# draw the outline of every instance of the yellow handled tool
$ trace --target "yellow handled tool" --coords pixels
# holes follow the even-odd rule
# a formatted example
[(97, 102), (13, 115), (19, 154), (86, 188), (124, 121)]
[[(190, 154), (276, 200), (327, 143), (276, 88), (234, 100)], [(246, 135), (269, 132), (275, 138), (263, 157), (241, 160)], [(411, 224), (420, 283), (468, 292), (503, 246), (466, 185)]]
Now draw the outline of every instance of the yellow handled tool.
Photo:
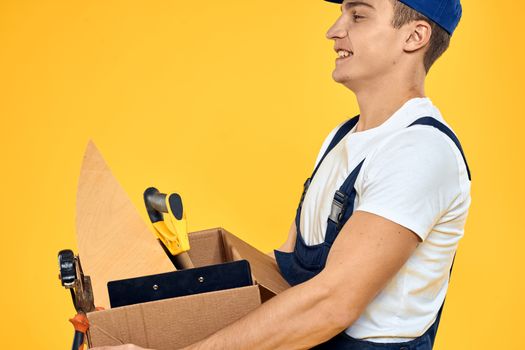
[[(193, 264), (187, 252), (190, 248), (187, 230), (187, 222), (180, 195), (176, 193), (166, 194), (160, 193), (155, 187), (150, 187), (144, 191), (144, 200), (147, 211), (156, 233), (162, 244), (164, 249), (174, 264), (177, 269), (194, 268)], [(169, 224), (164, 221), (164, 214), (168, 214)]]

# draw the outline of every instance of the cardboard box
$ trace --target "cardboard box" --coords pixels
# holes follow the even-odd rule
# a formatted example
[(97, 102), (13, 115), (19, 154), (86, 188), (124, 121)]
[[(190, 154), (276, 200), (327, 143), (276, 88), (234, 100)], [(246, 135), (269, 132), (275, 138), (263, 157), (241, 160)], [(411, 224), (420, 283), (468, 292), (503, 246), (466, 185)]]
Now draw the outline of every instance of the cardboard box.
[(155, 301), (88, 313), (90, 328), (88, 332), (88, 342), (90, 347), (131, 343), (147, 348), (162, 350), (181, 348), (198, 341), (239, 319), (275, 295), (290, 287), (288, 283), (282, 278), (274, 259), (256, 249), (221, 227), (189, 233), (190, 244), (191, 248), (189, 254), (195, 266), (197, 267), (244, 259), (249, 261), (255, 285)]

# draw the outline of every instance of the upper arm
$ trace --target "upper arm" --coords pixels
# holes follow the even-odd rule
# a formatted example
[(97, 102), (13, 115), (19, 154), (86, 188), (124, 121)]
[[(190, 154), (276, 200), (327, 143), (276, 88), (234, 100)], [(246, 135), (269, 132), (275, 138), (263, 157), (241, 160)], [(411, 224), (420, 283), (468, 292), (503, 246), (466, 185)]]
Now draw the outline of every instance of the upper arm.
[(405, 263), (419, 244), (418, 237), (413, 231), (392, 221), (371, 213), (356, 210), (342, 228), (331, 248), (325, 267), (316, 278), (317, 282), (329, 286), (331, 296), (337, 305), (336, 315), (340, 317), (342, 323), (348, 326), (355, 321), (368, 305)]

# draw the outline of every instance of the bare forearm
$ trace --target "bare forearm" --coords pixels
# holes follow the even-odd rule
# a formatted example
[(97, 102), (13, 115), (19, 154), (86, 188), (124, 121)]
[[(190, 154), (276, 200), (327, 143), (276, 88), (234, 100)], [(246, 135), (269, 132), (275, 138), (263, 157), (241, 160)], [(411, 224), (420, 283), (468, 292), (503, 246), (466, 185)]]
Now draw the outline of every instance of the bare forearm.
[(253, 350), (276, 349), (307, 349), (328, 339), (345, 329), (340, 315), (336, 315), (337, 309), (330, 294), (330, 290), (321, 283), (314, 283), (309, 281), (289, 289), (271, 299), (252, 312), (200, 342), (185, 348), (182, 350), (225, 349), (249, 349)]

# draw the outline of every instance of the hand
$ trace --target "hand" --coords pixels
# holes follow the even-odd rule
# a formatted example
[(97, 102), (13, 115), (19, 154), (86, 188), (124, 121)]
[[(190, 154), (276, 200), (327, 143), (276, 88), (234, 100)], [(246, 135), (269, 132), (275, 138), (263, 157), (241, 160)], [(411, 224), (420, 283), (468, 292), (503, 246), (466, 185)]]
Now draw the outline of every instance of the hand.
[(111, 346), (107, 346), (92, 348), (89, 350), (152, 350), (154, 349), (149, 349), (143, 348), (133, 344), (123, 344), (125, 345)]

